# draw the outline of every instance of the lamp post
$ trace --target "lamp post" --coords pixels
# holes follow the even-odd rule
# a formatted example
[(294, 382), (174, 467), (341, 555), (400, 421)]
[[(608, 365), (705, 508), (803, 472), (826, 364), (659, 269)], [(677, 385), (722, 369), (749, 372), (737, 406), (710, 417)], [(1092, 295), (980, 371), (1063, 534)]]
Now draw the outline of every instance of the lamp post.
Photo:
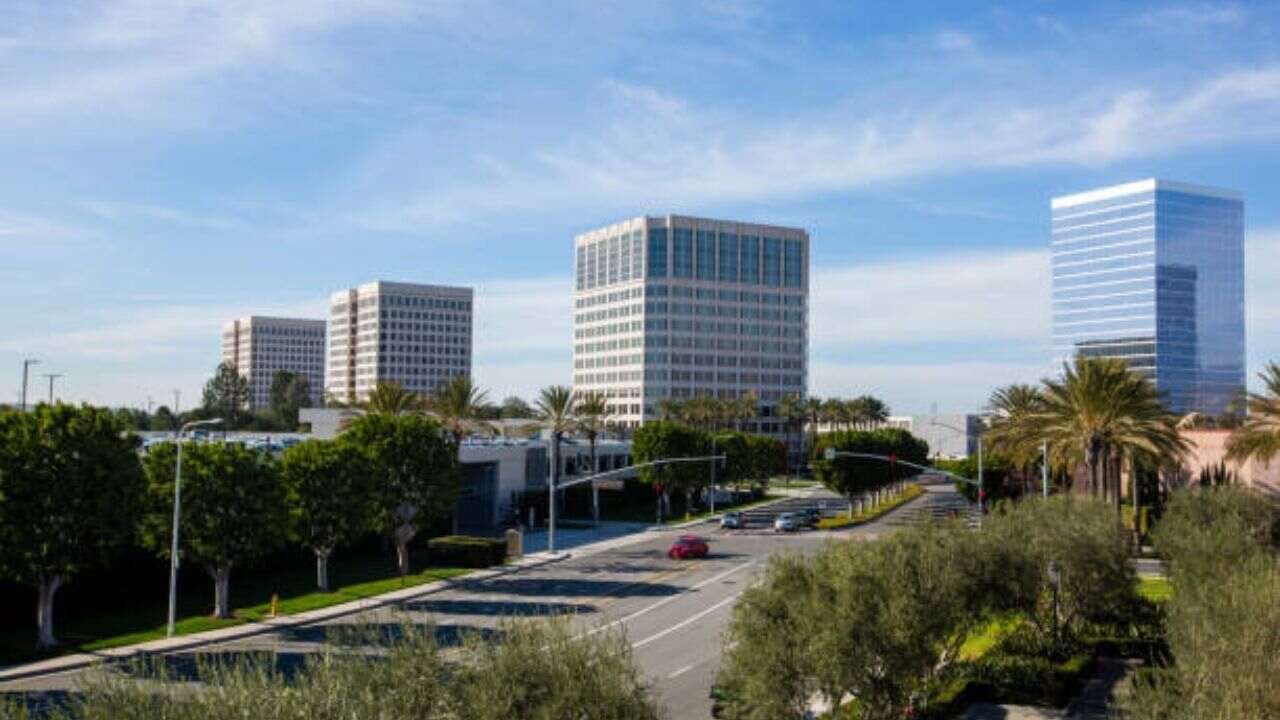
[(180, 427), (177, 438), (172, 536), (167, 629), (167, 637), (173, 637), (175, 632), (176, 608), (176, 587), (178, 567), (179, 529), (181, 498), (181, 479), (183, 436), (187, 431), (196, 427), (217, 425), (223, 423), (219, 417), (213, 419), (190, 422)]
[(20, 407), (23, 412), (27, 411), (27, 394), (28, 386), (29, 366), (41, 363), (38, 359), (29, 358), (23, 360), (22, 386)]
[(48, 404), (53, 406), (54, 398), (54, 384), (55, 380), (64, 376), (63, 374), (53, 373), (47, 373), (42, 376), (47, 378), (49, 383), (48, 394)]
[(1042, 491), (1044, 499), (1049, 497), (1049, 468), (1048, 445), (1048, 440), (1042, 441)]
[[(715, 488), (716, 466), (717, 463), (714, 459), (710, 464), (710, 511), (714, 516), (715, 508), (716, 486)], [(711, 455), (715, 457), (715, 438), (713, 434), (711, 438)]]
[(1049, 580), (1052, 588), (1053, 604), (1053, 622), (1052, 626), (1055, 645), (1057, 644), (1059, 632), (1058, 626), (1059, 620), (1059, 591), (1061, 580), (1061, 569), (1058, 563), (1054, 560), (1050, 560), (1047, 568)]

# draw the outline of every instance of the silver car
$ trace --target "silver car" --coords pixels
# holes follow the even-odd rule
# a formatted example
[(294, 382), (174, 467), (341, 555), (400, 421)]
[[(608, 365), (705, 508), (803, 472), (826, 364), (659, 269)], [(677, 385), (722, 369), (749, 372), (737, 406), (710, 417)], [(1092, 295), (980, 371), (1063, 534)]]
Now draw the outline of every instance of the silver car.
[(792, 513), (781, 513), (775, 518), (773, 526), (775, 532), (793, 532), (797, 530), (799, 526), (796, 516)]
[(743, 527), (743, 517), (741, 512), (725, 512), (720, 521), (720, 527), (723, 529), (739, 529)]

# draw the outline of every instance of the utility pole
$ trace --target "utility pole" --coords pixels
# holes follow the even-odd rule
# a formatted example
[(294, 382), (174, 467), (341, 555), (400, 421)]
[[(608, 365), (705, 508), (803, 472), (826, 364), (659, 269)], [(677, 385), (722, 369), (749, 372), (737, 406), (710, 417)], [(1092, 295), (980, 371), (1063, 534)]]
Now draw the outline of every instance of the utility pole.
[(176, 418), (180, 413), (180, 398), (181, 394), (179, 389), (173, 389), (174, 400), (173, 413)]
[(27, 411), (27, 396), (28, 384), (29, 366), (40, 363), (39, 359), (23, 359), (22, 387), (20, 405), (23, 412)]
[(48, 378), (49, 385), (48, 394), (48, 404), (53, 406), (54, 398), (54, 386), (55, 380), (64, 376), (64, 374), (48, 373), (41, 376)]
[(154, 402), (152, 396), (147, 396), (147, 414), (148, 416), (152, 415)]
[(1042, 452), (1043, 456), (1042, 465), (1042, 485), (1043, 497), (1047, 498), (1049, 495), (1049, 468), (1048, 445), (1048, 440), (1042, 441)]

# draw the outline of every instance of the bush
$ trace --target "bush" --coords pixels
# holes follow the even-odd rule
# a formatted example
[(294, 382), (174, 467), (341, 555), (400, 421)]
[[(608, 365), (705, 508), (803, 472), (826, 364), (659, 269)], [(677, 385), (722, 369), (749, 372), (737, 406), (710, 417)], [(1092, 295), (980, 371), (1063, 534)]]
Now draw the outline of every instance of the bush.
[(428, 548), (432, 564), (440, 565), (474, 568), (484, 568), (504, 564), (506, 557), (506, 544), (504, 540), (469, 536), (445, 536), (428, 540)]

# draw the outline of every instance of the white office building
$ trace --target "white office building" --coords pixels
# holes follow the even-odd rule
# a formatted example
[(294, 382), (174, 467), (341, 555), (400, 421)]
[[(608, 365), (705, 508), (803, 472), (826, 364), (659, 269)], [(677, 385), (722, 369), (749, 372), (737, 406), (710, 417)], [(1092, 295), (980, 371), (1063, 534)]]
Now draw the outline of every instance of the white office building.
[(809, 237), (803, 229), (670, 215), (662, 217), (636, 217), (579, 235), (575, 240), (575, 259), (573, 385), (576, 392), (601, 392), (608, 398), (616, 423), (630, 428), (656, 416), (657, 404), (665, 398), (684, 399), (704, 394), (728, 400), (755, 393), (761, 414), (746, 425), (751, 431), (783, 434), (783, 423), (775, 414), (777, 403), (787, 394), (805, 395), (807, 387)]
[(325, 391), (334, 400), (347, 403), (364, 401), (378, 382), (393, 382), (412, 392), (430, 394), (453, 377), (470, 375), (472, 366), (473, 292), (472, 288), (387, 282), (377, 281), (334, 293), (330, 298), (329, 346)]
[(249, 392), (249, 408), (254, 409), (268, 407), (270, 403), (270, 388), (275, 375), (280, 372), (291, 372), (305, 376), (309, 382), (312, 405), (320, 402), (324, 385), (326, 324), (324, 320), (254, 316), (250, 316), (225, 323), (222, 334), (222, 361), (235, 367), (247, 381)]

